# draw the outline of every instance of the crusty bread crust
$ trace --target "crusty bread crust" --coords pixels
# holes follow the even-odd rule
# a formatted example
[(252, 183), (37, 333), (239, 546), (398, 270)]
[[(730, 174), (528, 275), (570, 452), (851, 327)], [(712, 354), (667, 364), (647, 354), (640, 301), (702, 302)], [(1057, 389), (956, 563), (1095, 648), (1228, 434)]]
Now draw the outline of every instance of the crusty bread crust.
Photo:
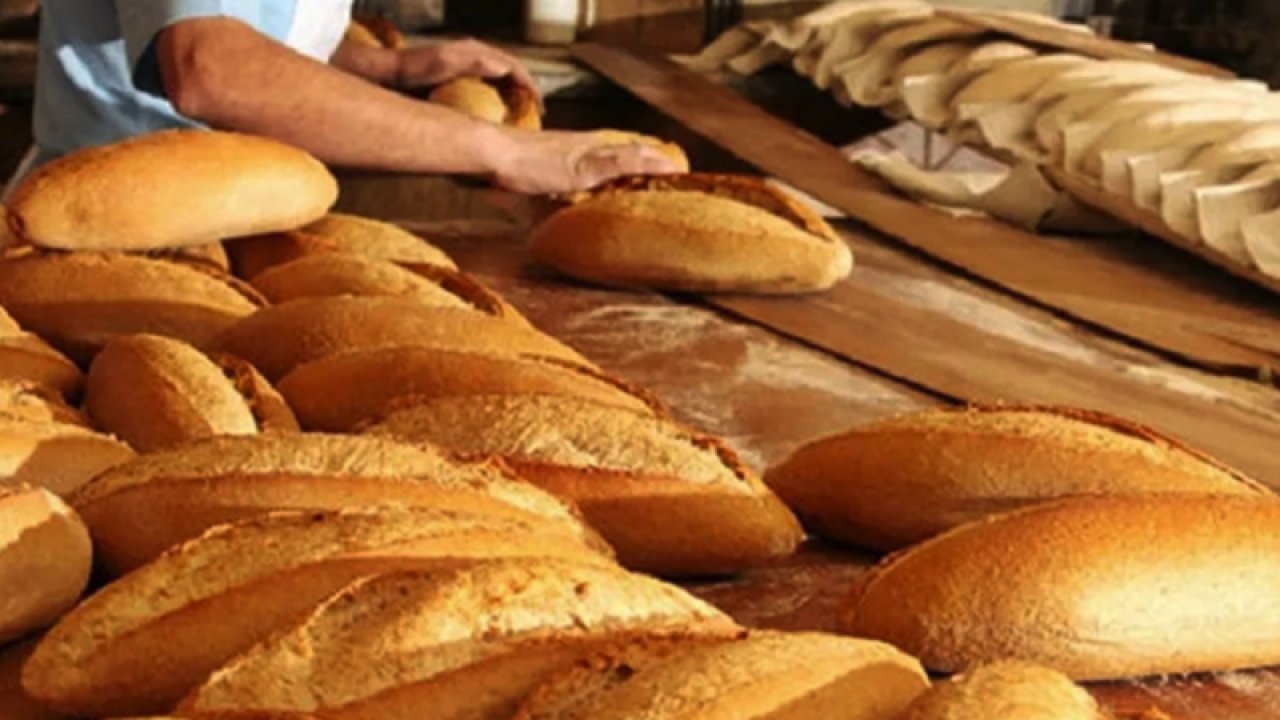
[(231, 237), (289, 230), (321, 217), (337, 199), (337, 182), (324, 166), (305, 152), (269, 139), (234, 133), (197, 130), (169, 130), (141, 136), (110, 145), (77, 151), (40, 167), (17, 188), (10, 202), (11, 226), (24, 241), (43, 247), (77, 250), (144, 250), (207, 244)]
[(74, 512), (52, 492), (27, 486), (0, 487), (0, 589), (0, 646), (49, 625), (76, 603), (88, 583), (92, 553), (89, 532)]
[(984, 720), (1108, 720), (1091, 695), (1059, 672), (1029, 663), (1017, 661), (1003, 661), (980, 667), (935, 686), (914, 702), (902, 720), (969, 720), (977, 718)]
[(104, 471), (132, 459), (135, 455), (128, 446), (110, 437), (73, 424), (38, 422), (0, 413), (0, 486), (24, 484), (48, 489), (64, 497)]

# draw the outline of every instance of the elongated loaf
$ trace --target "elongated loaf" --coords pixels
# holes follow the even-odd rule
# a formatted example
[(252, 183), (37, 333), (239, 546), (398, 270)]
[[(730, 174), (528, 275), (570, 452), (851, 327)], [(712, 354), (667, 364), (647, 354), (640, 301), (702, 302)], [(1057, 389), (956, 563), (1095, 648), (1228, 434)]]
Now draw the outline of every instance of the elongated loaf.
[(89, 423), (78, 411), (66, 404), (59, 394), (43, 386), (29, 382), (19, 382), (0, 380), (0, 416), (10, 419), (36, 423), (60, 423), (90, 429)]
[(584, 663), (537, 691), (516, 716), (517, 720), (672, 720), (691, 717), (750, 718), (764, 720), (827, 720), (835, 717), (852, 720), (897, 720), (905, 708), (930, 686), (919, 662), (883, 643), (822, 634), (759, 632), (735, 641), (670, 645), (640, 644)]
[[(358, 582), (322, 605), (306, 619), (232, 660), (185, 700), (182, 707), (197, 710), (257, 708), (333, 712), (358, 703), (379, 701), (388, 708), (388, 697), (403, 697), (402, 707), (413, 703), (413, 689), (479, 662), (516, 652), (529, 641), (563, 638), (574, 642), (593, 635), (603, 641), (620, 632), (680, 632), (701, 626), (716, 630), (736, 628), (727, 617), (676, 587), (614, 567), (548, 559), (490, 562), (455, 571), (394, 573)], [(479, 688), (453, 685), (455, 696), (477, 699)], [(415, 717), (434, 716), (428, 706), (420, 706)]]
[(473, 310), (432, 306), (403, 298), (339, 296), (296, 300), (264, 309), (227, 329), (218, 342), (220, 349), (247, 360), (274, 382), (300, 365), (350, 351), (402, 347), (441, 347), (455, 350), (504, 354), (539, 354), (589, 366), (588, 361), (566, 345), (523, 324)]
[(1057, 671), (1033, 664), (1017, 661), (1003, 661), (979, 667), (935, 686), (913, 703), (903, 720), (1107, 720), (1105, 716), (1088, 692)]
[(1075, 410), (1031, 407), (975, 407), (962, 410), (937, 410), (898, 417), (816, 442), (803, 448), (766, 476), (767, 484), (815, 530), (826, 537), (880, 550), (896, 550), (975, 519), (1064, 496), (1106, 494), (1202, 493), (1254, 496), (1271, 495), (1268, 489), (1204, 455), (1144, 427), (1101, 414)]
[(589, 535), (570, 508), (540, 490), (520, 482), (496, 466), (459, 463), (435, 451), (368, 437), (303, 434), (277, 434), (216, 438), (141, 457), (96, 478), (73, 497), (71, 502), (94, 533), (99, 564), (110, 574), (124, 573), (154, 558), (164, 550), (221, 523), (287, 509), (319, 510), (361, 505), (391, 503), (507, 515), (516, 518), (541, 517), (559, 521), (582, 535)]
[(112, 438), (72, 424), (32, 421), (9, 415), (0, 414), (0, 486), (30, 485), (48, 489), (64, 497), (105, 470), (133, 459), (134, 454), (128, 446)]
[(37, 334), (84, 365), (114, 335), (148, 333), (177, 338), (201, 348), (207, 347), (215, 336), (239, 319), (249, 316), (265, 303), (255, 291), (205, 267), (119, 254), (77, 253), (69, 254), (41, 254), (0, 262), (0, 302), (25, 329)]
[(83, 381), (82, 373), (77, 366), (34, 334), (24, 332), (6, 311), (0, 306), (0, 381), (11, 382), (31, 382), (59, 393), (66, 399), (73, 399), (79, 394)]
[(1273, 620), (1280, 605), (1280, 577), (1271, 571), (1280, 546), (1280, 499), (1219, 496), (1168, 495), (1141, 497), (1074, 498), (965, 525), (885, 560), (856, 587), (841, 611), (841, 628), (855, 635), (887, 641), (916, 656), (931, 670), (954, 673), (985, 663), (1014, 657), (1053, 668), (1079, 681), (1267, 666), (1280, 663), (1280, 628)]
[(267, 429), (298, 430), (297, 422), (279, 415), (288, 410), (278, 395), (265, 400), (266, 406), (273, 408), (275, 427), (265, 426), (253, 409), (264, 402), (242, 394), (242, 390), (273, 394), (266, 382), (252, 377), (253, 368), (240, 368), (250, 377), (239, 385), (210, 358), (183, 342), (152, 335), (119, 336), (108, 342), (94, 360), (89, 372), (86, 393), (86, 409), (100, 427), (122, 439), (141, 452), (151, 452), (195, 440), (222, 435), (251, 435)]
[(431, 443), (472, 456), (500, 456), (527, 480), (577, 504), (591, 524), (614, 546), (624, 566), (670, 576), (736, 572), (790, 552), (802, 538), (797, 522), (778, 499), (721, 443), (664, 419), (572, 396), (535, 394), (443, 398), (395, 412), (369, 432), (410, 441)]
[(136, 250), (206, 244), (226, 238), (292, 229), (321, 217), (337, 201), (337, 182), (322, 164), (304, 152), (265, 138), (223, 132), (174, 130), (145, 135), (110, 145), (78, 151), (42, 166), (17, 188), (10, 204), (10, 222), (16, 234), (27, 242), (48, 248)]
[(531, 234), (530, 247), (535, 258), (574, 278), (611, 286), (638, 286), (680, 291), (785, 293), (826, 290), (850, 273), (853, 258), (847, 246), (819, 216), (764, 182), (743, 176), (678, 175), (625, 179), (609, 185), (543, 221)]
[(146, 257), (205, 265), (221, 273), (229, 273), (231, 270), (229, 257), (222, 243), (214, 243), (178, 248), (167, 248), (142, 252)]
[(445, 349), (401, 347), (336, 355), (297, 367), (280, 382), (280, 389), (305, 426), (313, 430), (347, 432), (403, 407), (445, 397), (535, 393), (577, 396), (640, 412), (655, 412), (656, 404), (645, 395), (608, 376), (581, 366), (552, 358), (460, 352)]
[(456, 265), (447, 255), (423, 239), (393, 224), (348, 214), (332, 213), (296, 231), (236, 239), (226, 244), (236, 275), (249, 280), (270, 267), (292, 261), (304, 256), (330, 252), (345, 252), (394, 262), (413, 263), (456, 269)]
[(87, 585), (91, 566), (92, 550), (89, 533), (74, 511), (55, 495), (46, 490), (26, 486), (0, 487), (0, 646), (33, 631), (50, 625), (75, 604)]
[(94, 717), (163, 712), (220, 666), (360, 577), (397, 570), (447, 568), (504, 557), (554, 557), (607, 565), (610, 559), (555, 522), (426, 509), (372, 508), (320, 513), (278, 513), (216, 529), (175, 548), (91, 597), (48, 633), (26, 666), (23, 684), (33, 696), (67, 712)]
[(442, 84), (428, 95), (428, 101), (454, 109), (471, 117), (491, 123), (531, 130), (541, 129), (540, 108), (532, 92), (523, 86), (510, 82), (494, 83), (478, 77), (462, 77)]

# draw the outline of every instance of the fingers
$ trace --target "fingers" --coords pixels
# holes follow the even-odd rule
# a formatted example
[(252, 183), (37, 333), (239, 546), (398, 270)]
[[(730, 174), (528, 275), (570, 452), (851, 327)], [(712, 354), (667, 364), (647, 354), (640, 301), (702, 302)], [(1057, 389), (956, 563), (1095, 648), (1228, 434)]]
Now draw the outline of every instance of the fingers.
[(661, 174), (673, 174), (679, 171), (673, 161), (653, 147), (638, 145), (609, 145), (598, 147), (584, 154), (577, 164), (576, 171), (584, 188), (590, 188), (619, 177), (630, 175)]

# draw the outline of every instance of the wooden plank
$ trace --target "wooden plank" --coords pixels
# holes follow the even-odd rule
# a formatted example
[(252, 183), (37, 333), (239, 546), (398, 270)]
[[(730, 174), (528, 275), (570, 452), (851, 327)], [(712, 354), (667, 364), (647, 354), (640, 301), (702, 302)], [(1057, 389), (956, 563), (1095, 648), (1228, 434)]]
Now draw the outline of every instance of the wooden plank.
[(943, 8), (937, 10), (938, 15), (1007, 35), (1035, 44), (1101, 59), (1132, 60), (1155, 63), (1190, 73), (1232, 79), (1236, 74), (1219, 66), (1090, 33), (1065, 31), (1052, 25), (1015, 15), (973, 11), (962, 8)]
[[(1068, 242), (1051, 241), (988, 218), (955, 216), (898, 195), (822, 141), (769, 114), (727, 89), (662, 59), (625, 50), (590, 44), (575, 46), (574, 55), (653, 106), (746, 161), (901, 242), (976, 273), (994, 283), (1143, 344), (1210, 367), (1243, 370), (1256, 375), (1259, 369), (1277, 364), (1276, 346), (1268, 338), (1280, 336), (1280, 314), (1244, 292), (1224, 292), (1222, 279), (1189, 272), (1169, 273), (1164, 265), (1137, 264), (1107, 253), (1090, 252)], [(1020, 272), (1019, 268), (1060, 268), (1062, 289), (1048, 293), (1038, 279)], [(1078, 276), (1104, 280), (1087, 288), (1070, 286)], [(1129, 306), (1153, 307), (1156, 313), (1132, 314), (1117, 310)], [(1167, 317), (1180, 317), (1176, 323), (1165, 323)]]

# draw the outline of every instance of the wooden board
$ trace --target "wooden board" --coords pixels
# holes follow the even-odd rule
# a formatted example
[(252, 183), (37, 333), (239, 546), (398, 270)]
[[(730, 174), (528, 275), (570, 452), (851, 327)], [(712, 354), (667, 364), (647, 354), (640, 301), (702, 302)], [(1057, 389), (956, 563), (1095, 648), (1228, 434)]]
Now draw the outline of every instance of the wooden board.
[[(629, 91), (747, 162), (863, 222), (891, 238), (982, 276), (993, 283), (1140, 343), (1216, 369), (1235, 369), (1256, 376), (1260, 369), (1280, 364), (1275, 338), (1280, 336), (1280, 313), (1240, 289), (1224, 291), (1224, 279), (1203, 273), (1201, 263), (1184, 264), (1181, 272), (1170, 272), (1171, 263), (1136, 264), (1119, 254), (1095, 250), (1101, 246), (1051, 241), (994, 220), (978, 217), (957, 217), (898, 195), (868, 173), (848, 162), (835, 148), (769, 114), (727, 89), (660, 58), (631, 51), (588, 44), (574, 47), (576, 56)], [(1029, 268), (1055, 269), (1061, 275), (1050, 291)], [(1144, 313), (1124, 312), (1128, 306), (1148, 307)], [(1147, 250), (1149, 257), (1167, 248)]]
[(1016, 16), (973, 11), (960, 8), (937, 8), (938, 15), (1020, 39), (1027, 42), (1101, 59), (1134, 60), (1159, 64), (1190, 73), (1227, 78), (1235, 77), (1234, 73), (1222, 67), (1124, 42), (1091, 33), (1065, 31), (1048, 24)]

